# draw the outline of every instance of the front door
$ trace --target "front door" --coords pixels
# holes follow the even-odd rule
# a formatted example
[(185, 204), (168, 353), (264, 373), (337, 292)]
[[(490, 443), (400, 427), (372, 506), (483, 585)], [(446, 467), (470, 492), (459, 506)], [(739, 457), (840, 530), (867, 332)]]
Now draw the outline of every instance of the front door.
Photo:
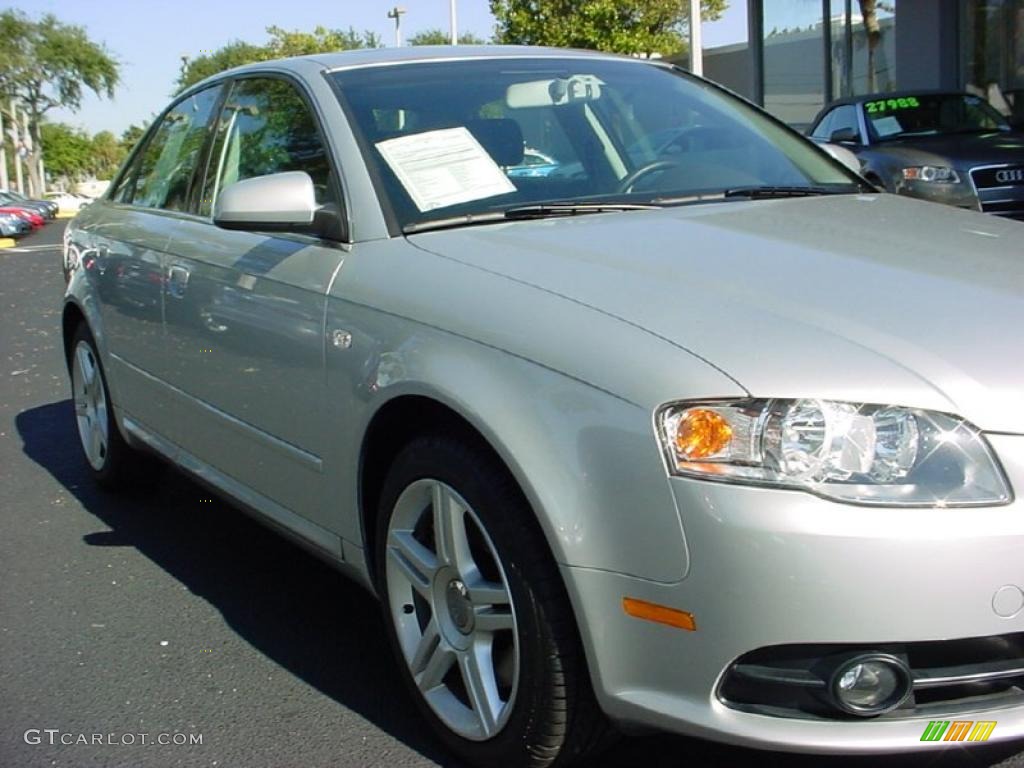
[(327, 290), (346, 253), (342, 246), (310, 236), (230, 231), (215, 227), (210, 217), (218, 191), (239, 180), (298, 169), (312, 176), (319, 204), (334, 204), (339, 193), (317, 122), (298, 90), (289, 80), (259, 77), (236, 80), (223, 105), (202, 184), (198, 214), (180, 222), (168, 250), (165, 296), (167, 366), (162, 377), (183, 395), (184, 411), (173, 439), (197, 460), (259, 495), (266, 512), (332, 550), (338, 543), (327, 532), (330, 522), (323, 507), (325, 434), (324, 322)]

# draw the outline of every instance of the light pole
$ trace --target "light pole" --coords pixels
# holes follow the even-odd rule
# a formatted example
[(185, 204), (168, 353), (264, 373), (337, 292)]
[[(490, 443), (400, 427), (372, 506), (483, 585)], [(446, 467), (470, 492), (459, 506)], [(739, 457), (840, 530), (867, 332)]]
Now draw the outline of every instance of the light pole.
[(690, 0), (690, 19), (689, 24), (690, 30), (690, 70), (694, 75), (703, 76), (703, 62), (701, 16), (701, 7), (700, 0)]
[(457, 21), (456, 0), (450, 0), (450, 44), (454, 46), (458, 44), (457, 29)]
[(13, 156), (15, 171), (16, 188), (19, 194), (24, 194), (24, 186), (22, 166), (23, 158), (23, 150), (24, 146), (21, 142), (18, 121), (18, 112), (15, 100), (11, 97), (10, 102), (10, 111), (12, 126), (11, 132)]
[(3, 118), (4, 113), (2, 104), (0, 106), (0, 188), (7, 190), (9, 186), (6, 155), (6, 137), (4, 133)]
[(395, 20), (395, 46), (400, 48), (402, 44), (400, 24), (401, 24), (401, 16), (406, 13), (406, 9), (404, 7), (396, 6), (393, 9), (387, 12), (387, 17)]

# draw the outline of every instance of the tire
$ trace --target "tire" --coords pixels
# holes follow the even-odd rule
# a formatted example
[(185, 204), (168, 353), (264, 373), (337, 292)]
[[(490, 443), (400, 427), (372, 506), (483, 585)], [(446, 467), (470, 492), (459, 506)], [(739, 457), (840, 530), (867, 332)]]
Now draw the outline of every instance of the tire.
[(138, 487), (150, 484), (155, 477), (159, 466), (154, 457), (132, 449), (125, 441), (119, 430), (114, 416), (105, 374), (91, 333), (85, 323), (80, 323), (76, 330), (71, 343), (69, 358), (75, 420), (81, 449), (93, 479), (101, 486), (113, 490)]
[(484, 448), (446, 436), (417, 437), (398, 455), (385, 479), (377, 521), (376, 574), (389, 640), (415, 702), (447, 747), (470, 764), (488, 768), (542, 768), (567, 766), (601, 747), (609, 727), (594, 698), (575, 622), (561, 578), (529, 505), (506, 468)]

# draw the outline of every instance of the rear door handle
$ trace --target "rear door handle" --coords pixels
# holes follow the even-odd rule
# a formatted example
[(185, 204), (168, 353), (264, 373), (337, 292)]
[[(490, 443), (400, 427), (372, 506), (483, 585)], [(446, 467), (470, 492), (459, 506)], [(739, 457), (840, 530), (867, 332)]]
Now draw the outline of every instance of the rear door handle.
[(186, 267), (179, 265), (172, 265), (168, 272), (168, 292), (172, 297), (180, 299), (184, 297), (185, 292), (189, 282), (190, 272)]

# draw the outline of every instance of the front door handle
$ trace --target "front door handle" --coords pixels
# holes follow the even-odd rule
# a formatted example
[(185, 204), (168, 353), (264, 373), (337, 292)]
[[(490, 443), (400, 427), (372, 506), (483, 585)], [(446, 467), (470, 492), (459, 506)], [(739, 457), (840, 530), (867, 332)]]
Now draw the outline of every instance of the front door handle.
[(168, 292), (172, 297), (180, 299), (183, 298), (189, 281), (190, 273), (186, 267), (179, 265), (174, 265), (170, 267), (168, 274)]

